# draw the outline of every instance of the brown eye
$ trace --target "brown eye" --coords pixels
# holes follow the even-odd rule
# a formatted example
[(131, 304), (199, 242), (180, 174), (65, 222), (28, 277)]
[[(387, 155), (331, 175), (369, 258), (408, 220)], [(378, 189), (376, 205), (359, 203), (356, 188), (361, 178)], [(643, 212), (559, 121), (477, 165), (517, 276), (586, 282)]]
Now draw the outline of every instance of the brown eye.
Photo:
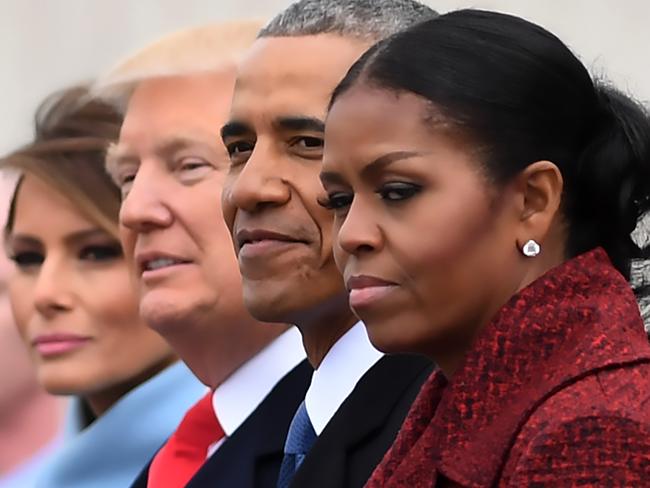
[(254, 148), (254, 144), (244, 141), (236, 141), (226, 145), (227, 150), (231, 161), (231, 165), (236, 165), (244, 163), (247, 161)]
[(295, 145), (301, 148), (308, 149), (319, 149), (324, 146), (324, 142), (322, 138), (312, 137), (301, 137), (295, 140), (294, 145)]

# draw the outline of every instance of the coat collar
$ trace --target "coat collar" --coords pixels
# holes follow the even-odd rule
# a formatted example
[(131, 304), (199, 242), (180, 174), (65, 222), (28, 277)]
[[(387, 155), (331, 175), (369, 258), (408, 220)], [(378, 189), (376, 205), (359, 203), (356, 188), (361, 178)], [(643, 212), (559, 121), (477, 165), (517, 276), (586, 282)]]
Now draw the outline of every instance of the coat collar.
[(187, 487), (220, 486), (256, 486), (258, 478), (263, 477), (265, 470), (273, 472), (276, 480), (283, 454), (284, 444), (289, 426), (295, 412), (304, 397), (313, 371), (307, 360), (303, 360), (281, 379), (255, 410), (243, 423), (204, 464), (187, 485)]
[[(390, 445), (400, 424), (420, 386), (430, 373), (432, 365), (428, 358), (412, 355), (386, 355), (374, 364), (359, 381), (352, 392), (341, 405), (318, 438), (294, 479), (292, 486), (326, 487), (350, 485), (352, 476), (361, 473), (367, 478), (379, 460), (373, 462), (372, 457), (368, 458), (368, 452), (377, 452), (379, 459)], [(360, 456), (360, 451), (366, 454)]]
[(409, 452), (425, 452), (429, 463), (433, 460), (437, 472), (464, 486), (491, 486), (498, 477), (508, 452), (520, 429), (535, 409), (555, 391), (594, 371), (650, 360), (650, 351), (635, 297), (627, 282), (612, 265), (603, 249), (595, 249), (553, 269), (512, 297), (480, 334), (447, 387), (438, 372), (429, 382), (439, 386), (428, 393), (437, 407), (435, 415)]
[(129, 392), (89, 426), (74, 433), (83, 423), (79, 418), (80, 403), (73, 402), (69, 416), (67, 430), (70, 437), (56, 454), (49, 465), (40, 472), (38, 487), (55, 487), (78, 488), (91, 485), (100, 488), (130, 485), (147, 462), (174, 430), (192, 404), (205, 394), (207, 388), (200, 383), (183, 363), (179, 361)]

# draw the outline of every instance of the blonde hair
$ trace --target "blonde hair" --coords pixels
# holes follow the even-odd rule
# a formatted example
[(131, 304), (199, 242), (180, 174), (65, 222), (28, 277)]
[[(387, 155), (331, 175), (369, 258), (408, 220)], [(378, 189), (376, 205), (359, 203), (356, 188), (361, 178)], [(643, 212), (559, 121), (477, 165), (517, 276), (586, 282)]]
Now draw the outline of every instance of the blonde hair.
[(99, 78), (93, 88), (93, 95), (106, 101), (123, 113), (133, 91), (139, 82), (153, 78), (173, 76), (182, 76), (221, 69), (231, 64), (236, 64), (244, 52), (251, 46), (264, 23), (256, 20), (241, 20), (215, 23), (192, 28), (171, 34), (153, 43), (118, 63), (106, 75)]

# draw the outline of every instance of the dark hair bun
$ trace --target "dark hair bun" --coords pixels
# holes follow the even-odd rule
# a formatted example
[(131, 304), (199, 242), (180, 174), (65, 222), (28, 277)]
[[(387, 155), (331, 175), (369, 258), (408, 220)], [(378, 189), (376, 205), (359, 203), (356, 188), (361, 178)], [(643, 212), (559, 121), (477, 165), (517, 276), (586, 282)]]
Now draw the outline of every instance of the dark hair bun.
[(595, 85), (597, 104), (593, 132), (578, 161), (573, 200), (572, 221), (586, 226), (581, 231), (573, 233), (575, 250), (586, 250), (592, 247), (594, 242), (599, 242), (606, 250), (618, 268), (624, 271), (628, 269), (629, 259), (646, 257), (647, 251), (638, 247), (630, 237), (641, 216), (650, 209), (650, 118), (644, 107), (610, 86), (596, 81)]

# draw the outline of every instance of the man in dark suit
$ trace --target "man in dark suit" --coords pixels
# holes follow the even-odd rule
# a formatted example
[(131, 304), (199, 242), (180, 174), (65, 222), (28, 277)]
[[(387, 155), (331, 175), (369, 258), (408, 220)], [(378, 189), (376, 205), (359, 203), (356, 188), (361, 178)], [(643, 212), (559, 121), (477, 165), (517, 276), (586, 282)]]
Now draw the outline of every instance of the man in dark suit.
[[(284, 440), (294, 412), (304, 397), (311, 375), (296, 327), (263, 324), (250, 316), (242, 304), (240, 277), (230, 238), (221, 217), (220, 190), (229, 160), (217, 132), (227, 118), (234, 85), (236, 59), (252, 42), (261, 25), (254, 22), (235, 22), (193, 29), (161, 40), (122, 63), (96, 87), (99, 92), (115, 98), (126, 112), (118, 143), (109, 151), (106, 167), (123, 192), (120, 220), (124, 252), (134, 271), (140, 294), (140, 311), (148, 324), (165, 338), (199, 378), (210, 388), (210, 392), (187, 412), (181, 424), (132, 486), (168, 488), (215, 486), (274, 488), (283, 456)], [(126, 434), (124, 442), (137, 442)]]
[(302, 0), (288, 7), (266, 26), (240, 65), (230, 119), (221, 131), (231, 162), (223, 193), (223, 212), (234, 242), (243, 281), (245, 307), (260, 321), (296, 323), (301, 332), (307, 356), (315, 371), (304, 402), (296, 411), (285, 446), (285, 455), (278, 482), (278, 487), (362, 487), (392, 442), (418, 390), (431, 371), (431, 364), (423, 358), (412, 356), (385, 356), (371, 345), (364, 327), (349, 309), (347, 292), (334, 262), (332, 247), (332, 215), (316, 202), (323, 193), (318, 176), (323, 146), (323, 127), (330, 94), (354, 61), (374, 42), (436, 14), (430, 8), (411, 0)]

